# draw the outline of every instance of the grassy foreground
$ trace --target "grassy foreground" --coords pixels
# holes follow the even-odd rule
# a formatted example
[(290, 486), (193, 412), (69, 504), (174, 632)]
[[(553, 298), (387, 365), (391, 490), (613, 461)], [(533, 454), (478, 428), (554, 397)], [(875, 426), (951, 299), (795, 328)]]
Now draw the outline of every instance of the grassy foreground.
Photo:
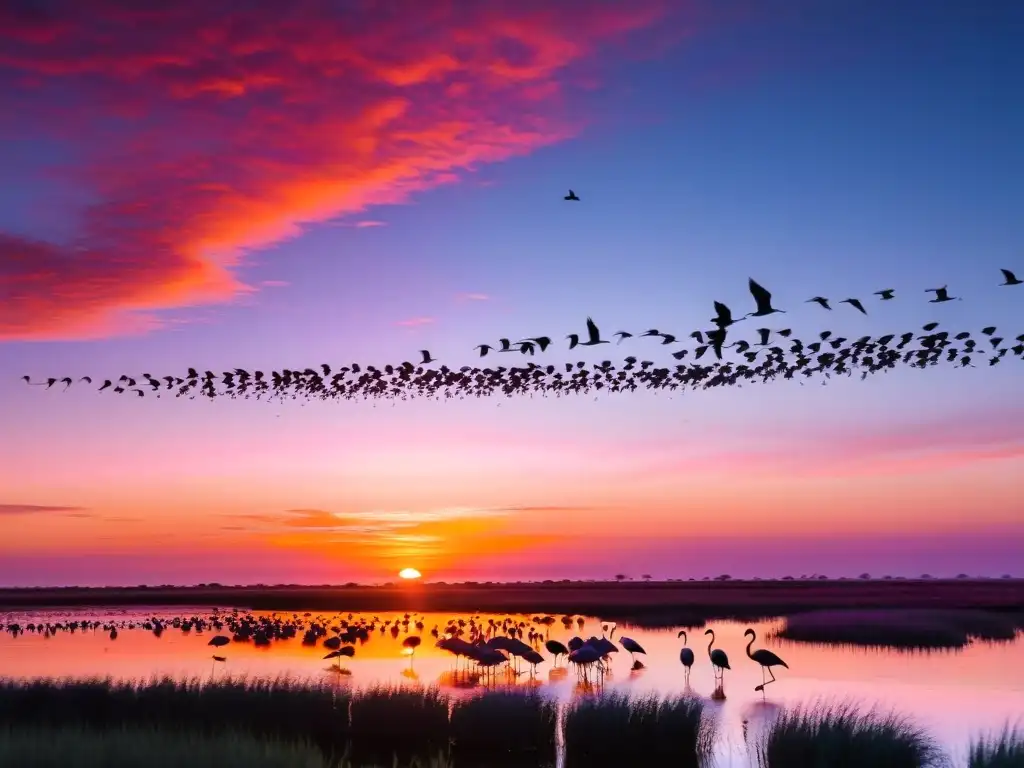
[(758, 764), (766, 768), (859, 768), (866, 765), (875, 768), (925, 768), (942, 765), (946, 760), (935, 743), (925, 732), (899, 716), (860, 712), (850, 704), (821, 704), (806, 708), (798, 708), (783, 713), (769, 728), (758, 749)]
[(982, 737), (972, 744), (969, 755), (968, 768), (1024, 768), (1024, 732), (1008, 728), (996, 737)]
[[(0, 681), (0, 766), (83, 768), (158, 768), (187, 765), (191, 768), (293, 768), (443, 767), (452, 759), (461, 767), (508, 765), (535, 767), (555, 764), (559, 714), (557, 705), (534, 689), (499, 689), (453, 700), (435, 688), (377, 686), (353, 693), (334, 691), (327, 685), (282, 679), (225, 679), (214, 682), (159, 680), (135, 683), (104, 680), (66, 680)], [(716, 744), (716, 719), (702, 698), (632, 696), (617, 691), (580, 697), (566, 707), (562, 721), (566, 768), (640, 765), (707, 766)], [(926, 768), (949, 764), (930, 736), (900, 716), (858, 711), (852, 704), (820, 704), (784, 711), (749, 748), (761, 768)], [(973, 742), (966, 768), (1024, 768), (1024, 734), (1008, 728), (998, 735)], [(422, 755), (440, 756), (423, 762)]]

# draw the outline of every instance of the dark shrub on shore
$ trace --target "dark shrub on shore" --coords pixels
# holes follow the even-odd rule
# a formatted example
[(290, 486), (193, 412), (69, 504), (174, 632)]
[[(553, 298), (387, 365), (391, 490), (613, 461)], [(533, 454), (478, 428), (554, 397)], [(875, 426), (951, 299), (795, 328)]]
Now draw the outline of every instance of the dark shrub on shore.
[(662, 699), (652, 696), (632, 698), (625, 694), (616, 692), (579, 699), (570, 706), (565, 717), (566, 768), (581, 768), (585, 766), (614, 766), (671, 765), (683, 768), (697, 768), (712, 749), (714, 734), (713, 722), (706, 717), (703, 702), (693, 697), (673, 697)]
[(905, 768), (925, 768), (942, 764), (942, 756), (935, 744), (925, 732), (899, 716), (891, 714), (862, 713), (850, 704), (820, 704), (809, 708), (797, 708), (784, 713), (770, 726), (757, 747), (758, 765), (764, 768)]
[(92, 730), (75, 727), (20, 727), (16, 729), (0, 729), (0, 765), (30, 768), (178, 768), (185, 766), (191, 768), (330, 768), (321, 751), (312, 745), (269, 741), (237, 733), (203, 735), (195, 732), (165, 731), (147, 728)]
[(351, 733), (353, 741), (353, 755), (358, 763), (380, 760), (388, 762), (396, 755), (405, 761), (416, 755), (436, 753), (438, 749), (447, 749), (449, 741), (449, 713), (450, 699), (435, 687), (421, 687), (377, 685), (359, 692), (353, 697), (351, 707)]
[(973, 639), (994, 641), (1010, 641), (1016, 637), (1017, 628), (1013, 617), (982, 611), (968, 611), (924, 609), (920, 610), (858, 610), (816, 611), (788, 616), (782, 629), (777, 633), (778, 637), (794, 641), (919, 649), (963, 648)]
[(968, 768), (1024, 768), (1024, 733), (1016, 729), (1006, 728), (998, 736), (981, 738), (973, 742), (970, 749), (968, 764)]
[(27, 681), (0, 680), (0, 722), (9, 726), (79, 726), (98, 730), (132, 727), (149, 727), (197, 732), (209, 735), (234, 731), (266, 739), (311, 742), (327, 754), (344, 754), (349, 732), (349, 696), (326, 685), (282, 677), (272, 679), (226, 678), (213, 682), (191, 680), (157, 679), (147, 682), (117, 682), (107, 679), (46, 679)]
[(502, 756), (529, 757), (535, 760), (553, 761), (555, 756), (555, 737), (558, 711), (557, 704), (534, 690), (505, 689), (485, 692), (481, 695), (455, 701), (451, 716), (451, 731), (454, 753), (459, 756), (487, 754), (496, 758)]

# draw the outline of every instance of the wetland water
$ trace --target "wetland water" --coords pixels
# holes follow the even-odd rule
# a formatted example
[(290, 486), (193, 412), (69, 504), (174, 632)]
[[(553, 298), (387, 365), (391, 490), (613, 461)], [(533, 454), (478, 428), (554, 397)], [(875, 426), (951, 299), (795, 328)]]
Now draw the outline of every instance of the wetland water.
[[(302, 645), (302, 634), (261, 647), (239, 641), (217, 650), (206, 645), (217, 629), (185, 632), (168, 624), (160, 637), (140, 626), (148, 619), (212, 615), (210, 608), (149, 608), (22, 611), (0, 614), (3, 626), (90, 620), (119, 626), (116, 640), (103, 628), (57, 632), (48, 638), (36, 633), (0, 634), (0, 677), (108, 677), (142, 679), (158, 676), (195, 677), (238, 675), (332, 679), (338, 685), (362, 687), (376, 683), (435, 684), (453, 695), (466, 695), (487, 685), (532, 685), (563, 702), (589, 689), (561, 658), (556, 668), (542, 641), (602, 635), (602, 621), (586, 616), (582, 628), (557, 621), (549, 627), (536, 624), (532, 615), (461, 615), (445, 613), (413, 614), (407, 631), (374, 631), (366, 642), (356, 642), (355, 657), (342, 659), (342, 672), (323, 659), (322, 639), (315, 647)], [(710, 700), (714, 686), (704, 627), (688, 630), (688, 644), (697, 657), (687, 685), (679, 657), (678, 629), (648, 629), (618, 624), (612, 639), (628, 636), (645, 648), (644, 669), (632, 671), (630, 655), (620, 647), (602, 681), (594, 672), (591, 677), (607, 690), (662, 694), (689, 693), (707, 699), (719, 717), (718, 766), (748, 766), (743, 733), (770, 719), (779, 707), (824, 700), (845, 700), (902, 713), (927, 728), (955, 758), (962, 758), (971, 737), (1024, 719), (1024, 639), (1000, 643), (974, 642), (962, 650), (921, 652), (798, 643), (770, 637), (781, 621), (746, 623), (715, 621), (716, 647), (727, 651), (732, 669), (725, 673), (724, 700)], [(524, 642), (530, 630), (543, 634), (538, 650), (547, 658), (532, 676), (526, 663), (518, 675), (506, 672), (477, 680), (463, 672), (456, 674), (453, 656), (435, 645), (434, 626), (442, 636), (450, 622), (502, 623), (507, 617), (523, 623)], [(791, 669), (775, 669), (778, 682), (768, 686), (765, 698), (753, 688), (761, 682), (761, 668), (746, 656), (744, 632), (749, 625), (758, 632), (754, 648), (767, 647), (783, 658)], [(348, 613), (253, 612), (258, 617), (347, 619)], [(353, 614), (353, 620), (378, 618), (377, 624), (402, 620), (402, 612)], [(411, 658), (401, 642), (411, 635), (422, 635), (422, 644)], [(228, 660), (214, 665), (213, 652)]]

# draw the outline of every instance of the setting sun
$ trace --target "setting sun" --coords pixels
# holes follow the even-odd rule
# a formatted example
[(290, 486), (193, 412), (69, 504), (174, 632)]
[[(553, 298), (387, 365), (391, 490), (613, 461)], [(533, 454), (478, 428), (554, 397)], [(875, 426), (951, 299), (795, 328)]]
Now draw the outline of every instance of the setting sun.
[(403, 579), (413, 580), (421, 578), (421, 573), (417, 569), (411, 568), (405, 568), (399, 572), (399, 576)]

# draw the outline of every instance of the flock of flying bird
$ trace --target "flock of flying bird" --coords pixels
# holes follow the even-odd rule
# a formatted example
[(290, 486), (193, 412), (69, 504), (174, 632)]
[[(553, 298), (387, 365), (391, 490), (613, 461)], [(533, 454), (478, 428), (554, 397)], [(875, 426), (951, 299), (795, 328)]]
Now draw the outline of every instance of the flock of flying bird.
[[(212, 656), (214, 665), (228, 661), (222, 649), (234, 643), (250, 643), (257, 647), (271, 647), (274, 643), (300, 637), (302, 646), (326, 649), (323, 659), (338, 662), (332, 671), (342, 673), (339, 660), (356, 656), (356, 646), (369, 642), (376, 635), (404, 636), (400, 644), (411, 659), (422, 643), (425, 626), (423, 617), (407, 613), (400, 617), (382, 619), (376, 616), (292, 614), (288, 617), (277, 614), (259, 616), (238, 611), (222, 612), (216, 610), (208, 615), (161, 617), (101, 621), (89, 619), (19, 623), (11, 622), (1, 628), (14, 637), (24, 633), (50, 638), (60, 633), (83, 634), (104, 631), (112, 642), (125, 630), (144, 630), (159, 638), (170, 628), (187, 635), (217, 632), (206, 644), (220, 653)], [(575, 667), (581, 680), (589, 685), (589, 671), (595, 669), (602, 680), (620, 646), (631, 655), (633, 672), (645, 667), (636, 657), (647, 653), (636, 640), (623, 636), (615, 643), (616, 624), (602, 623), (602, 636), (573, 636), (564, 643), (550, 638), (550, 628), (558, 622), (552, 615), (533, 616), (530, 622), (512, 617), (486, 619), (479, 615), (466, 618), (452, 618), (428, 630), (438, 648), (452, 654), (457, 670), (462, 659), (469, 679), (462, 682), (474, 684), (482, 677), (492, 678), (503, 667), (511, 678), (519, 676), (518, 660), (528, 663), (534, 676), (538, 665), (548, 660), (540, 652), (542, 646), (553, 658), (555, 670), (560, 656)], [(757, 636), (752, 628), (745, 631), (747, 656), (762, 668), (762, 683), (754, 689), (763, 693), (765, 686), (775, 681), (772, 667), (789, 667), (780, 657), (765, 649), (751, 650)], [(714, 631), (708, 628), (708, 657), (714, 672), (716, 696), (723, 696), (723, 675), (731, 667), (726, 651), (715, 647)], [(687, 685), (696, 654), (686, 646), (687, 632), (681, 629), (676, 636), (684, 640), (679, 655)], [(559, 619), (565, 632), (583, 632), (586, 619), (567, 615)]]
[[(236, 368), (218, 373), (190, 368), (183, 375), (123, 375), (102, 380), (98, 390), (138, 396), (212, 397), (287, 399), (406, 399), (417, 397), (456, 399), (494, 395), (552, 395), (649, 390), (704, 389), (773, 380), (860, 373), (862, 378), (903, 365), (918, 368), (944, 364), (973, 368), (975, 359), (996, 366), (1010, 353), (1024, 361), (1024, 333), (1008, 338), (992, 325), (981, 330), (982, 339), (967, 331), (955, 333), (939, 329), (939, 322), (929, 322), (918, 331), (861, 337), (853, 341), (824, 330), (810, 343), (793, 337), (791, 329), (755, 328), (756, 340), (739, 339), (727, 345), (729, 330), (742, 319), (786, 313), (772, 304), (772, 294), (751, 278), (747, 284), (757, 309), (737, 319), (728, 306), (715, 300), (714, 329), (689, 333), (697, 347), (671, 352), (678, 364), (668, 368), (630, 355), (618, 367), (609, 360), (590, 365), (582, 361), (555, 365), (485, 366), (426, 367), (437, 361), (424, 349), (421, 361), (380, 366), (352, 364), (335, 369), (325, 362), (314, 368), (276, 370), (269, 373)], [(529, 356), (545, 352), (553, 344), (550, 336), (538, 336), (515, 342), (503, 337), (496, 346), (482, 344), (474, 348), (481, 354), (515, 352)], [(586, 319), (587, 334), (569, 333), (569, 349), (610, 344), (591, 317)], [(678, 343), (679, 336), (652, 328), (642, 333), (615, 332), (618, 343), (635, 336), (660, 338), (660, 347)], [(61, 383), (65, 391), (76, 382), (71, 376), (34, 381), (23, 375), (26, 384), (50, 388)], [(936, 304), (959, 300), (944, 287), (926, 290)], [(1020, 286), (1024, 281), (1005, 268), (1001, 286)], [(859, 298), (838, 300), (866, 315), (867, 311)], [(832, 311), (829, 298), (817, 295), (806, 301)], [(875, 291), (881, 302), (895, 299), (895, 288)], [(735, 360), (724, 360), (727, 348), (741, 357)], [(714, 362), (698, 363), (709, 351), (714, 355)], [(93, 377), (83, 376), (79, 383), (94, 384)]]

